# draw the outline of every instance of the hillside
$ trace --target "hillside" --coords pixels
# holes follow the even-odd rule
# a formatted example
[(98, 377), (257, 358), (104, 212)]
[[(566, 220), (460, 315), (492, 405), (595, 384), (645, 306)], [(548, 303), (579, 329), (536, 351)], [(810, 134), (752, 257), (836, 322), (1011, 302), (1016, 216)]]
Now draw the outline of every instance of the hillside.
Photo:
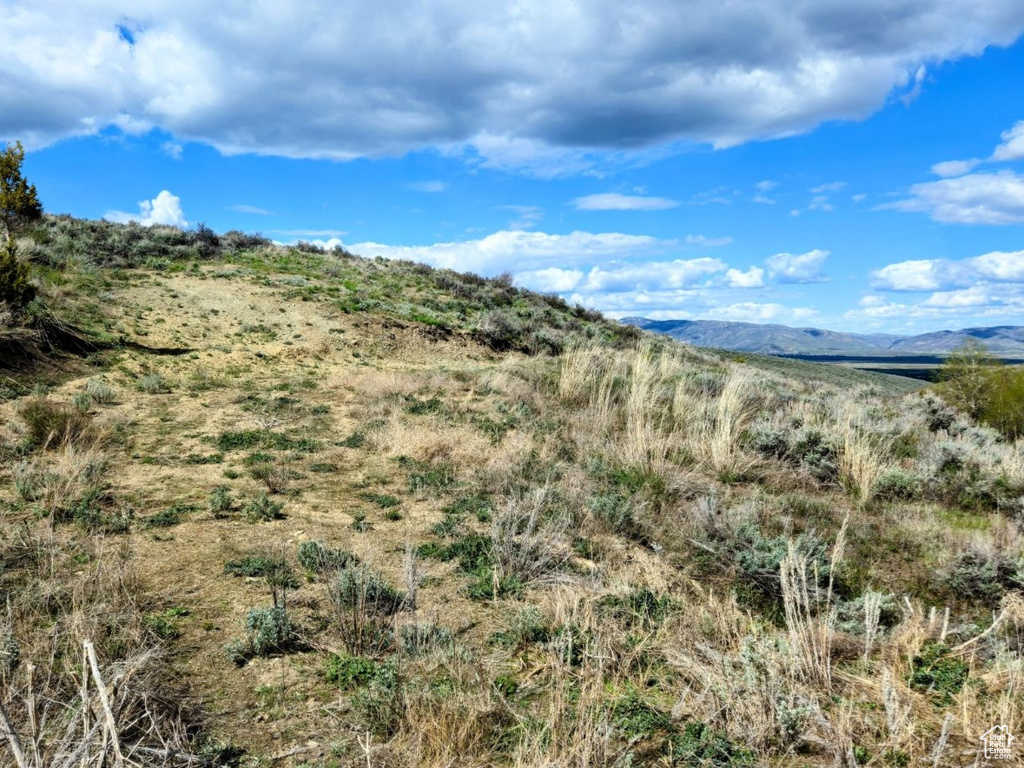
[[(0, 709), (52, 765), (86, 740), (94, 754), (117, 746), (141, 764), (265, 766), (664, 766), (973, 764), (980, 734), (998, 722), (1023, 723), (1024, 451), (903, 381), (846, 369), (701, 350), (606, 320), (596, 313), (495, 280), (333, 251), (275, 246), (260, 238), (49, 218), (23, 242), (41, 296), (23, 318), (6, 321), (0, 426), (0, 590), (11, 608), (0, 614)], [(92, 642), (111, 702), (81, 688), (85, 640)], [(42, 702), (61, 702), (39, 726)]]
[(956, 331), (943, 331), (912, 336), (902, 336), (887, 334), (859, 334), (838, 332), (814, 328), (796, 328), (782, 325), (703, 320), (677, 320), (659, 321), (636, 317), (624, 318), (623, 322), (688, 343), (731, 350), (777, 355), (841, 355), (845, 356), (924, 355), (945, 354), (971, 340), (985, 344), (993, 354), (1010, 357), (1024, 357), (1024, 326), (1010, 326), (964, 329)]

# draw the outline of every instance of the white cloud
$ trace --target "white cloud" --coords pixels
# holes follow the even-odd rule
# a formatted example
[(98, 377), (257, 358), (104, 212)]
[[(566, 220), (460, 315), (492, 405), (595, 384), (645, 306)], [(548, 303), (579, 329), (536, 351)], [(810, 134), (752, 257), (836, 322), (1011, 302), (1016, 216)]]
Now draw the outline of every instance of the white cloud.
[(510, 221), (507, 228), (510, 230), (521, 230), (530, 229), (538, 225), (544, 219), (544, 210), (538, 206), (526, 205), (504, 205), (497, 207), (501, 210), (508, 210), (516, 213), (518, 217)]
[(161, 148), (164, 152), (166, 154), (175, 160), (181, 160), (183, 153), (183, 146), (180, 142), (168, 141), (162, 144)]
[(516, 274), (516, 282), (523, 287), (542, 292), (568, 293), (576, 288), (584, 278), (585, 273), (578, 269), (564, 269), (555, 267), (545, 269), (523, 272)]
[[(429, 147), (461, 153), (481, 164), (549, 176), (592, 171), (613, 155), (702, 142), (721, 148), (753, 139), (799, 134), (825, 121), (862, 118), (881, 108), (896, 91), (915, 95), (924, 77), (924, 66), (980, 53), (989, 45), (1010, 45), (1024, 29), (1024, 9), (1018, 0), (871, 0), (863, 3), (762, 0), (734, 3), (700, 0), (684, 5), (658, 0), (623, 3), (554, 4), (538, 0), (499, 4), (455, 0), (406, 7), (398, 24), (393, 6), (367, 0), (212, 5), (194, 0), (167, 3), (139, 0), (130, 7), (138, 21), (126, 22), (124, 2), (67, 3), (60, 0), (12, 0), (6, 4), (0, 40), (0, 137), (20, 137), (31, 149), (66, 136), (96, 133), (113, 124), (134, 132), (160, 127), (177, 139), (209, 143), (225, 152), (342, 159), (403, 153)], [(401, 66), (410, 52), (416, 51), (415, 66)], [(281, 46), (281, 40), (303, 41), (301, 45)]]
[(727, 236), (710, 238), (703, 235), (687, 235), (684, 241), (686, 245), (701, 247), (717, 247), (727, 245), (731, 243), (734, 238)]
[(1024, 157), (1024, 121), (1019, 121), (1011, 128), (1001, 134), (1002, 143), (994, 150), (991, 159), (996, 162), (1017, 160)]
[(817, 249), (801, 254), (779, 253), (766, 260), (770, 275), (773, 279), (783, 283), (813, 283), (826, 282), (829, 278), (821, 273), (821, 267), (829, 255), (828, 251)]
[(720, 260), (708, 258), (614, 265), (609, 267), (593, 266), (578, 290), (585, 293), (612, 293), (675, 290), (705, 285), (711, 276), (725, 271), (726, 267)]
[(755, 187), (759, 192), (764, 193), (770, 192), (773, 189), (778, 186), (778, 182), (773, 180), (763, 180), (755, 184)]
[(949, 280), (941, 263), (936, 260), (913, 260), (888, 265), (871, 273), (872, 287), (879, 289), (899, 291), (932, 291), (937, 290)]
[(862, 299), (858, 308), (845, 312), (844, 317), (849, 321), (890, 328), (899, 323), (908, 331), (919, 331), (923, 328), (928, 329), (989, 325), (1000, 323), (1019, 323), (1019, 319), (1024, 313), (1024, 285), (988, 283), (959, 289), (934, 292), (919, 302), (891, 301), (875, 295), (866, 296)]
[(768, 197), (765, 195), (758, 193), (751, 199), (754, 203), (770, 205), (774, 205), (776, 202), (776, 200)]
[(764, 283), (764, 270), (757, 267), (751, 267), (745, 272), (739, 270), (734, 268), (728, 270), (726, 274), (726, 282), (730, 287), (739, 288), (756, 288), (763, 287)]
[(853, 202), (858, 203), (863, 202), (868, 197), (867, 194), (859, 193), (852, 196), (851, 198)]
[(492, 275), (508, 270), (519, 273), (546, 269), (552, 266), (567, 267), (661, 252), (674, 245), (673, 241), (660, 240), (650, 236), (615, 233), (594, 233), (578, 231), (563, 235), (517, 230), (503, 230), (479, 239), (420, 246), (395, 246), (370, 242), (352, 244), (349, 250), (370, 257), (379, 255), (389, 258), (413, 260), (440, 267)]
[(291, 229), (283, 230), (281, 229), (269, 230), (270, 233), (277, 234), (293, 238), (300, 237), (326, 237), (330, 238), (337, 237), (342, 237), (346, 235), (346, 231), (338, 229), (324, 228), (326, 229)]
[(808, 210), (819, 210), (827, 212), (834, 210), (834, 206), (829, 201), (829, 197), (826, 195), (816, 195), (811, 201), (808, 206)]
[(230, 205), (229, 210), (240, 213), (265, 216), (273, 215), (273, 212), (259, 207), (246, 204)]
[(959, 261), (938, 259), (905, 261), (888, 265), (871, 273), (872, 287), (885, 290), (913, 292), (946, 291), (967, 288), (986, 283), (1014, 283), (1024, 285), (1024, 250), (1015, 252), (1004, 252), (998, 251)]
[(975, 168), (981, 161), (977, 159), (971, 159), (967, 160), (957, 160), (941, 162), (934, 164), (931, 168), (932, 173), (941, 177), (953, 177), (965, 175)]
[(577, 210), (598, 211), (616, 210), (625, 211), (637, 210), (642, 211), (653, 211), (671, 209), (678, 205), (677, 201), (661, 197), (626, 195), (615, 193), (602, 193), (576, 198), (573, 202)]
[(817, 195), (828, 194), (840, 191), (846, 187), (847, 183), (844, 181), (837, 181), (820, 185), (810, 189), (809, 191), (813, 194)]
[(879, 206), (880, 210), (894, 210), (926, 213), (934, 220), (946, 223), (1002, 225), (1024, 222), (1024, 178), (1009, 170), (993, 173), (977, 173), (918, 184), (911, 187), (911, 198)]
[(139, 213), (135, 214), (114, 210), (106, 212), (104, 219), (121, 223), (135, 222), (144, 226), (161, 225), (166, 225), (184, 228), (188, 226), (188, 221), (184, 218), (180, 198), (163, 189), (153, 200), (139, 201)]
[(715, 308), (713, 314), (713, 319), (743, 322), (772, 323), (790, 323), (806, 321), (818, 315), (818, 311), (814, 308), (804, 307), (791, 307), (775, 303), (740, 302), (733, 304)]
[(410, 190), (428, 193), (440, 193), (445, 191), (449, 185), (447, 182), (439, 180), (432, 180), (428, 181), (411, 182), (406, 185)]

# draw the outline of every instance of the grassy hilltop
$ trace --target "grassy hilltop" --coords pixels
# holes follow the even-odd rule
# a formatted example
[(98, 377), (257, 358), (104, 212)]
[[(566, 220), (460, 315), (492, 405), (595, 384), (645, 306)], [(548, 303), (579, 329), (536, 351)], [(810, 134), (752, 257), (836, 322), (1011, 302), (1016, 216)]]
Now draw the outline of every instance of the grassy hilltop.
[(997, 723), (1024, 731), (1024, 449), (905, 380), (826, 366), (700, 350), (648, 334), (498, 280), (303, 246), (282, 248), (258, 237), (47, 217), (17, 243), (39, 294), (24, 310), (0, 320), (0, 763), (29, 766), (116, 764), (116, 749), (139, 765), (336, 766), (973, 766), (981, 734)]

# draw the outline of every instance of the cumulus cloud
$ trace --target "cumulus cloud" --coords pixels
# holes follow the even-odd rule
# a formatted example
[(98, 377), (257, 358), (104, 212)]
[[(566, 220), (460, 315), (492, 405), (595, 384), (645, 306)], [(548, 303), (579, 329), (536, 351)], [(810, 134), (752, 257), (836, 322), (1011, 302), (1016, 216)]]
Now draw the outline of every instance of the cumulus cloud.
[(998, 251), (963, 260), (948, 260), (940, 259), (904, 261), (888, 265), (871, 273), (871, 285), (877, 289), (905, 292), (947, 291), (975, 286), (980, 283), (1015, 283), (1024, 286), (1024, 251), (1008, 252)]
[(667, 198), (650, 196), (626, 195), (615, 193), (602, 193), (576, 198), (573, 202), (577, 210), (598, 211), (606, 211), (610, 210), (629, 211), (635, 210), (644, 211), (653, 211), (670, 209), (678, 206), (678, 202)]
[(134, 132), (159, 126), (179, 140), (203, 141), (225, 152), (340, 159), (402, 153), (428, 147), (463, 153), (485, 165), (555, 175), (594, 169), (595, 154), (699, 142), (722, 148), (753, 139), (794, 135), (829, 120), (863, 118), (882, 106), (894, 92), (917, 93), (925, 65), (980, 53), (989, 45), (1010, 45), (1024, 29), (1024, 7), (1016, 0), (934, 0), (869, 0), (857, 4), (833, 0), (797, 5), (779, 0), (747, 0), (743, 2), (644, 0), (628, 3), (553, 4), (537, 0), (502, 5), (455, 0), (406, 7), (398, 18), (394, 6), (363, 0), (339, 4), (318, 0), (297, 4), (252, 3), (215, 6), (194, 0), (172, 3), (138, 0), (126, 21), (124, 3), (107, 0), (71, 4), (57, 0), (13, 0), (7, 3), (0, 35), (0, 137), (19, 137), (33, 148), (67, 136), (93, 134), (112, 124)]
[(1018, 323), (1024, 312), (1024, 285), (988, 283), (960, 289), (934, 292), (919, 301), (891, 300), (875, 295), (864, 296), (857, 308), (846, 312), (843, 316), (849, 321), (871, 324), (881, 327), (891, 327), (895, 323), (900, 323), (908, 330), (919, 329), (923, 326), (933, 328), (963, 327), (967, 325), (984, 325), (1002, 322)]
[(763, 287), (764, 283), (764, 269), (757, 267), (752, 267), (745, 271), (746, 272), (733, 268), (729, 269), (726, 274), (726, 282), (730, 287), (739, 288), (756, 288)]
[(817, 249), (801, 254), (779, 253), (766, 260), (770, 276), (775, 280), (782, 283), (813, 283), (826, 282), (830, 279), (821, 273), (821, 267), (829, 255), (828, 251)]
[(565, 267), (626, 258), (661, 252), (674, 245), (673, 241), (661, 240), (650, 236), (615, 233), (594, 233), (578, 231), (563, 235), (519, 230), (503, 230), (478, 239), (428, 245), (398, 246), (369, 242), (351, 244), (350, 250), (361, 255), (413, 260), (439, 267), (488, 274), (497, 274), (506, 270), (527, 272), (547, 269), (553, 266)]
[(152, 200), (139, 201), (139, 212), (135, 214), (113, 210), (106, 213), (104, 218), (111, 221), (122, 223), (136, 222), (144, 226), (161, 225), (166, 225), (184, 228), (188, 226), (188, 222), (185, 218), (182, 210), (180, 198), (167, 190), (163, 190)]
[(1011, 128), (1001, 134), (1002, 143), (995, 148), (991, 159), (998, 162), (1016, 160), (1024, 158), (1024, 121), (1019, 121)]
[(911, 196), (906, 199), (878, 206), (879, 210), (892, 210), (927, 213), (934, 221), (949, 223), (997, 225), (1014, 224), (1024, 222), (1024, 178), (1008, 169), (993, 173), (976, 173), (913, 185), (910, 190)]

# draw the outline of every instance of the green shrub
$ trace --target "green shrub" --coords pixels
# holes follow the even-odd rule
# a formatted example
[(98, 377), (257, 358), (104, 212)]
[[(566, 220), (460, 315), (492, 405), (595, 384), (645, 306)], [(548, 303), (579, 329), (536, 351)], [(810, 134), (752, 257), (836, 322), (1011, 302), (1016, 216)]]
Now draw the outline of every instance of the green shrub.
[(631, 738), (647, 739), (660, 732), (669, 732), (674, 728), (670, 717), (644, 701), (634, 689), (630, 689), (627, 695), (616, 700), (611, 709), (611, 717), (614, 724), (626, 737)]
[(247, 502), (243, 508), (243, 513), (248, 521), (253, 522), (265, 522), (284, 518), (283, 509), (284, 503), (271, 500), (266, 493), (261, 493), (257, 498)]
[(517, 612), (508, 628), (491, 636), (490, 642), (503, 648), (514, 651), (520, 650), (531, 644), (547, 642), (552, 638), (551, 628), (545, 623), (538, 609), (533, 606), (528, 606)]
[(253, 578), (262, 577), (272, 587), (279, 587), (287, 589), (297, 589), (299, 584), (286, 560), (282, 557), (259, 554), (246, 556), (240, 559), (228, 561), (224, 568), (224, 573), (230, 575)]
[(180, 524), (185, 515), (196, 511), (195, 505), (177, 502), (171, 506), (142, 520), (142, 524), (144, 528), (153, 528), (170, 527)]
[(630, 500), (617, 493), (610, 493), (591, 497), (588, 503), (588, 507), (595, 520), (611, 532), (626, 534), (632, 531), (636, 525), (633, 515), (633, 509)]
[(346, 612), (352, 609), (363, 610), (369, 613), (385, 616), (390, 616), (401, 610), (406, 596), (386, 582), (382, 575), (365, 567), (349, 563), (339, 571), (331, 586), (329, 594), (332, 602), (338, 610)]
[(360, 499), (373, 503), (383, 509), (393, 508), (399, 506), (401, 502), (398, 498), (392, 495), (366, 491), (358, 494)]
[(110, 404), (116, 401), (116, 392), (103, 378), (94, 378), (87, 381), (85, 392), (89, 395), (93, 402), (100, 404)]
[(490, 310), (482, 314), (478, 321), (475, 334), (478, 341), (496, 351), (501, 352), (517, 349), (523, 346), (524, 338), (533, 329), (525, 324), (513, 313), (503, 310)]
[(35, 287), (30, 281), (30, 266), (18, 257), (17, 250), (14, 240), (10, 238), (0, 249), (0, 303), (6, 304), (17, 312), (30, 303), (35, 296)]
[(334, 549), (319, 541), (307, 541), (299, 544), (297, 556), (299, 564), (309, 572), (320, 574), (329, 571), (338, 570), (350, 565), (358, 565), (358, 559), (355, 555), (344, 550)]
[(216, 487), (211, 493), (208, 503), (211, 512), (215, 518), (222, 518), (229, 514), (233, 508), (234, 502), (228, 486), (222, 485)]
[(871, 492), (873, 497), (884, 500), (913, 500), (920, 497), (922, 489), (919, 479), (911, 473), (905, 470), (896, 468), (887, 471), (878, 477)]
[(342, 690), (349, 690), (367, 685), (372, 682), (381, 667), (381, 663), (364, 657), (345, 654), (332, 654), (328, 657), (325, 676), (328, 681), (337, 684)]
[(293, 646), (296, 638), (295, 633), (286, 610), (282, 607), (254, 608), (249, 611), (246, 621), (246, 630), (248, 642), (253, 654), (260, 656), (266, 656), (276, 652), (285, 652)]
[(150, 373), (144, 375), (137, 380), (136, 386), (139, 391), (150, 394), (165, 394), (171, 391), (170, 383), (164, 376), (158, 373)]
[(968, 550), (959, 554), (956, 558), (940, 575), (940, 583), (958, 598), (976, 601), (990, 608), (996, 608), (1007, 589), (1024, 587), (1024, 556), (1015, 560), (1000, 554), (989, 555), (973, 550)]
[(968, 677), (969, 667), (961, 657), (949, 655), (949, 648), (942, 643), (930, 642), (923, 646), (921, 652), (912, 658), (912, 669), (909, 682), (912, 688), (932, 695), (938, 703), (946, 705), (951, 702), (953, 696), (961, 691)]
[(754, 765), (754, 753), (750, 750), (736, 746), (724, 732), (714, 730), (700, 722), (691, 722), (686, 725), (682, 733), (669, 739), (669, 748), (671, 764), (681, 766), (710, 766), (725, 768), (732, 766)]
[(376, 736), (383, 739), (388, 739), (396, 733), (404, 718), (405, 712), (404, 682), (394, 662), (388, 661), (379, 666), (369, 684), (358, 691), (352, 698), (353, 709), (360, 715), (366, 727)]

